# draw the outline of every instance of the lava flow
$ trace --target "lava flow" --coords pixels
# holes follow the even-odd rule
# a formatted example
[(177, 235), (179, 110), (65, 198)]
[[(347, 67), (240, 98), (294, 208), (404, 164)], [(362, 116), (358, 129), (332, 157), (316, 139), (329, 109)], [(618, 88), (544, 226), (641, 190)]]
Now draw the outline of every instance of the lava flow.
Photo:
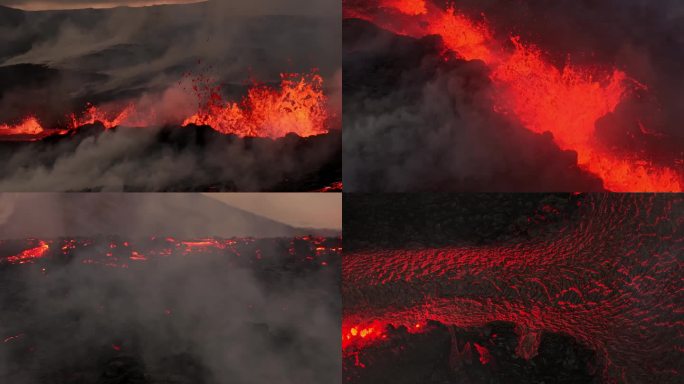
[[(327, 125), (330, 117), (327, 104), (327, 97), (323, 91), (323, 78), (315, 73), (301, 75), (297, 74), (281, 74), (280, 88), (254, 83), (240, 102), (223, 101), (221, 87), (211, 85), (207, 79), (200, 78), (193, 81), (193, 90), (199, 101), (196, 113), (184, 119), (181, 126), (198, 125), (207, 125), (224, 134), (231, 134), (243, 137), (256, 137), (279, 138), (291, 133), (306, 137), (328, 133)], [(58, 129), (48, 129), (35, 117), (27, 117), (16, 125), (0, 124), (0, 137), (13, 138), (29, 141), (35, 141), (51, 135), (65, 135), (76, 131), (84, 126), (100, 122), (106, 130), (120, 126), (139, 127), (151, 126), (163, 122), (152, 107), (152, 111), (139, 109), (135, 103), (130, 102), (123, 106), (105, 107), (88, 104), (83, 112), (79, 114), (74, 113), (66, 116), (66, 126)]]
[(15, 264), (22, 264), (29, 263), (36, 259), (44, 257), (49, 249), (49, 246), (47, 242), (41, 240), (37, 246), (25, 250), (16, 255), (10, 256), (5, 259), (8, 263)]
[(646, 89), (619, 69), (601, 70), (568, 65), (560, 69), (550, 63), (539, 49), (512, 36), (510, 41), (497, 41), (488, 23), (471, 20), (451, 5), (443, 9), (425, 0), (379, 0), (375, 7), (350, 1), (345, 2), (345, 17), (365, 20), (396, 34), (418, 38), (434, 34), (441, 37), (450, 55), (454, 54), (465, 60), (481, 60), (491, 68), (490, 78), (494, 87), (494, 105), (496, 111), (520, 122), (528, 129), (537, 133), (551, 132), (557, 145), (564, 150), (571, 150), (577, 153), (579, 166), (601, 178), (606, 189), (617, 192), (639, 191), (648, 192), (672, 192), (684, 190), (684, 181), (674, 168), (656, 165), (651, 161), (636, 154), (627, 155), (615, 153), (594, 138), (596, 120), (614, 111), (633, 89)]
[(429, 321), (465, 328), (477, 328), (498, 320), (513, 323), (519, 336), (517, 355), (528, 360), (535, 356), (542, 332), (565, 333), (597, 353), (605, 379), (628, 383), (654, 383), (673, 382), (681, 366), (684, 324), (681, 320), (684, 291), (680, 272), (684, 255), (684, 197), (671, 195), (622, 195), (596, 194), (585, 197), (577, 211), (567, 221), (553, 224), (534, 237), (488, 246), (471, 246), (430, 249), (369, 251), (348, 254), (343, 257), (343, 349), (346, 356), (357, 356), (374, 343), (382, 343), (387, 325), (406, 327), (416, 332)]
[[(212, 256), (225, 257), (227, 261), (239, 265), (291, 263), (311, 265), (320, 268), (337, 264), (336, 260), (341, 252), (341, 239), (305, 236), (289, 239), (213, 238), (182, 240), (171, 237), (155, 237), (130, 241), (117, 238), (85, 238), (5, 240), (0, 242), (0, 265), (45, 264), (57, 261), (74, 260), (87, 265), (103, 265), (107, 267), (128, 268), (138, 263), (169, 257), (187, 257)], [(262, 248), (270, 249), (269, 254), (276, 250), (283, 251), (278, 255), (289, 254), (290, 258), (266, 256), (266, 252)], [(23, 249), (15, 253), (16, 248)]]

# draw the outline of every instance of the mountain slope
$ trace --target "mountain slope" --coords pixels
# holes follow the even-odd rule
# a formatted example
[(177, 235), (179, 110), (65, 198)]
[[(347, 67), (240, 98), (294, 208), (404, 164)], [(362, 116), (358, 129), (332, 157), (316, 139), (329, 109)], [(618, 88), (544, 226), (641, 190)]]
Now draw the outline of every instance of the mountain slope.
[(99, 193), (95, 194), (10, 194), (0, 195), (0, 239), (6, 239), (30, 237), (51, 238), (65, 236), (81, 236), (114, 235), (129, 237), (167, 236), (184, 237), (199, 237), (210, 236), (233, 237), (247, 236), (256, 237), (291, 237), (309, 232), (238, 209), (199, 194), (115, 194)]

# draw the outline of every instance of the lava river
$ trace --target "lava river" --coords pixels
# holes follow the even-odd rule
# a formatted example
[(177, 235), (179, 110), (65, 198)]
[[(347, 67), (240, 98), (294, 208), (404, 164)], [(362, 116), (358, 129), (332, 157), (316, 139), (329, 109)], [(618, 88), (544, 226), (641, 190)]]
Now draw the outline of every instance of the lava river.
[[(0, 266), (29, 265), (41, 266), (63, 262), (78, 262), (88, 265), (103, 265), (107, 267), (128, 268), (138, 263), (172, 257), (183, 257), (214, 256), (225, 257), (227, 261), (236, 265), (266, 265), (270, 263), (295, 263), (308, 264), (322, 268), (332, 264), (341, 251), (341, 239), (305, 236), (291, 239), (219, 238), (209, 238), (182, 240), (171, 237), (154, 237), (132, 241), (126, 241), (117, 237), (44, 239), (0, 240)], [(275, 250), (281, 250), (281, 254), (271, 255)], [(290, 256), (283, 258), (283, 253)]]
[(538, 133), (551, 132), (557, 145), (562, 149), (576, 151), (580, 168), (601, 177), (607, 190), (618, 192), (642, 191), (661, 192), (683, 191), (684, 183), (676, 165), (664, 166), (656, 164), (646, 156), (634, 153), (619, 153), (598, 141), (594, 136), (596, 120), (614, 111), (618, 105), (637, 89), (643, 90), (647, 88), (617, 68), (588, 68), (569, 64), (560, 69), (552, 64), (537, 47), (514, 36), (508, 41), (496, 41), (491, 25), (468, 18), (452, 5), (443, 9), (426, 0), (380, 0), (372, 2), (345, 0), (345, 18), (355, 18), (368, 21), (395, 34), (417, 38), (433, 35), (441, 37), (445, 46), (445, 61), (452, 54), (465, 60), (482, 60), (490, 69), (490, 76), (494, 89), (494, 107), (497, 112), (521, 123), (529, 130)]
[(684, 295), (681, 273), (684, 257), (684, 197), (669, 195), (587, 195), (572, 218), (550, 225), (535, 237), (493, 245), (428, 249), (363, 251), (343, 256), (343, 352), (347, 356), (362, 354), (369, 345), (384, 342), (386, 326), (406, 326), (410, 332), (418, 332), (429, 321), (466, 328), (480, 327), (494, 321), (513, 322), (519, 337), (517, 355), (526, 359), (535, 356), (542, 332), (564, 333), (596, 352), (606, 382), (643, 383), (660, 383), (676, 381), (682, 361), (684, 326), (682, 319)]

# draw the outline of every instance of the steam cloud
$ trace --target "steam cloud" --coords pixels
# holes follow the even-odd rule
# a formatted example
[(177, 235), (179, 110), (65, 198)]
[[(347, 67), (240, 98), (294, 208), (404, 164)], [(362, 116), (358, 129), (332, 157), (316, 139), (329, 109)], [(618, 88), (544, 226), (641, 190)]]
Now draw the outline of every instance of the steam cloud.
[[(131, 128), (97, 133), (79, 140), (66, 140), (55, 144), (32, 143), (0, 154), (4, 162), (0, 166), (0, 190), (14, 192), (38, 191), (42, 192), (59, 191), (179, 191), (186, 192), (195, 190), (256, 191), (279, 189), (294, 190), (311, 190), (335, 181), (335, 171), (329, 171), (323, 175), (319, 173), (321, 164), (339, 163), (341, 139), (339, 134), (304, 139), (291, 136), (280, 139), (241, 139), (226, 137), (209, 129), (183, 129), (170, 132), (171, 142), (185, 143), (177, 147), (158, 142), (164, 131), (152, 128), (141, 129)], [(301, 177), (310, 177), (308, 184)]]
[[(600, 180), (577, 167), (574, 152), (562, 152), (547, 135), (532, 135), (522, 127), (494, 113), (489, 97), (490, 88), (486, 67), (478, 62), (442, 61), (441, 41), (431, 38), (417, 40), (391, 35), (361, 20), (344, 20), (345, 118), (344, 145), (344, 171), (346, 188), (353, 191), (443, 190), (536, 191), (579, 190), (596, 191), (603, 188)], [(535, 43), (559, 66), (563, 66), (569, 55), (573, 64), (616, 66), (650, 87), (647, 93), (622, 103), (616, 111), (597, 122), (596, 136), (607, 145), (636, 153), (651, 153), (654, 162), (669, 162), (683, 158), (684, 134), (681, 128), (683, 106), (681, 97), (677, 96), (684, 85), (680, 71), (684, 46), (684, 5), (679, 1), (652, 2), (639, 0), (590, 2), (533, 0), (520, 2), (462, 0), (456, 3), (458, 9), (478, 21), (482, 11), (502, 42), (512, 34), (520, 34), (523, 40)], [(359, 1), (348, 0), (344, 7), (358, 6)], [(649, 135), (640, 130), (639, 122), (650, 128)], [(656, 139), (661, 135), (668, 135), (668, 141)]]
[[(37, 346), (29, 363), (19, 364), (8, 356), (0, 356), (0, 379), (18, 384), (39, 382), (48, 379), (71, 383), (74, 376), (87, 377), (91, 382), (108, 383), (107, 376), (126, 370), (129, 380), (141, 380), (146, 377), (177, 383), (334, 383), (340, 381), (339, 311), (338, 284), (329, 273), (313, 273), (293, 278), (281, 270), (279, 284), (258, 275), (259, 271), (225, 267), (226, 261), (189, 258), (154, 264), (154, 268), (125, 270), (90, 268), (77, 262), (61, 267), (50, 268), (46, 276), (37, 267), (29, 271), (3, 270), (5, 287), (2, 297), (4, 304), (14, 299), (26, 304), (9, 311), (3, 311), (0, 332), (5, 337), (38, 330), (43, 334), (28, 334), (17, 340), (20, 345), (29, 340)], [(20, 323), (30, 330), (20, 329)], [(275, 251), (261, 250), (267, 254)]]

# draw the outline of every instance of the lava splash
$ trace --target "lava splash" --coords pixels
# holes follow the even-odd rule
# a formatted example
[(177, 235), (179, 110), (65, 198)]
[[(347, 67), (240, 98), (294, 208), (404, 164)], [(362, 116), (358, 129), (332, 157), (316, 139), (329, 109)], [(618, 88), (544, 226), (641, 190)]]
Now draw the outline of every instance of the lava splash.
[(672, 192), (684, 190), (684, 182), (675, 165), (662, 167), (643, 155), (618, 153), (597, 140), (594, 134), (597, 120), (611, 112), (634, 91), (647, 88), (617, 68), (588, 68), (569, 64), (561, 68), (554, 66), (537, 47), (514, 36), (508, 41), (497, 41), (490, 25), (485, 21), (474, 21), (451, 5), (441, 8), (427, 0), (379, 0), (371, 4), (355, 1), (345, 1), (345, 17), (365, 20), (396, 34), (415, 38), (436, 35), (442, 38), (445, 47), (444, 60), (454, 56), (466, 60), (480, 60), (489, 66), (491, 80), (494, 87), (494, 105), (496, 111), (521, 123), (529, 130), (538, 133), (551, 132), (557, 145), (563, 150), (576, 151), (580, 168), (601, 177), (606, 189), (617, 192)]
[[(241, 103), (224, 102), (218, 89), (205, 86), (204, 90), (208, 95), (206, 103), (200, 105), (199, 112), (185, 120), (183, 125), (208, 125), (220, 132), (227, 134), (236, 134), (240, 136), (282, 137), (289, 133), (296, 133), (304, 137), (312, 136), (326, 132), (325, 126), (328, 118), (326, 97), (322, 90), (323, 80), (320, 75), (314, 74), (303, 76), (292, 74), (281, 74), (281, 80), (280, 89), (276, 90), (264, 85), (257, 85), (250, 89)], [(195, 86), (195, 90), (201, 90)]]
[[(296, 134), (302, 137), (308, 137), (327, 133), (331, 115), (328, 108), (328, 99), (323, 90), (323, 78), (315, 72), (308, 74), (281, 74), (281, 80), (278, 87), (254, 82), (240, 102), (224, 101), (220, 86), (213, 85), (208, 79), (201, 77), (193, 79), (192, 91), (198, 100), (196, 113), (185, 118), (182, 123), (183, 127), (203, 125), (210, 126), (220, 133), (248, 137), (280, 138), (290, 134)], [(66, 135), (76, 132), (82, 127), (100, 122), (107, 130), (121, 126), (144, 127), (157, 125), (164, 119), (153, 107), (151, 111), (137, 107), (136, 102), (127, 102), (122, 105), (106, 106), (98, 106), (88, 103), (82, 112), (69, 114), (65, 118), (66, 123), (60, 128), (47, 127), (34, 116), (27, 117), (17, 124), (0, 124), (0, 139), (8, 139), (34, 141), (53, 135)]]
[(371, 344), (384, 342), (387, 326), (405, 327), (411, 332), (420, 332), (430, 320), (467, 329), (499, 321), (514, 323), (519, 337), (516, 355), (529, 360), (537, 354), (541, 335), (546, 332), (566, 334), (597, 353), (604, 379), (628, 383), (653, 383), (674, 382), (680, 373), (684, 327), (681, 317), (684, 294), (680, 272), (684, 255), (684, 199), (677, 195), (623, 195), (593, 194), (584, 197), (575, 213), (567, 220), (549, 225), (533, 237), (502, 241), (493, 245), (414, 249), (392, 249), (356, 252), (343, 256), (343, 348), (345, 356), (362, 353)]

